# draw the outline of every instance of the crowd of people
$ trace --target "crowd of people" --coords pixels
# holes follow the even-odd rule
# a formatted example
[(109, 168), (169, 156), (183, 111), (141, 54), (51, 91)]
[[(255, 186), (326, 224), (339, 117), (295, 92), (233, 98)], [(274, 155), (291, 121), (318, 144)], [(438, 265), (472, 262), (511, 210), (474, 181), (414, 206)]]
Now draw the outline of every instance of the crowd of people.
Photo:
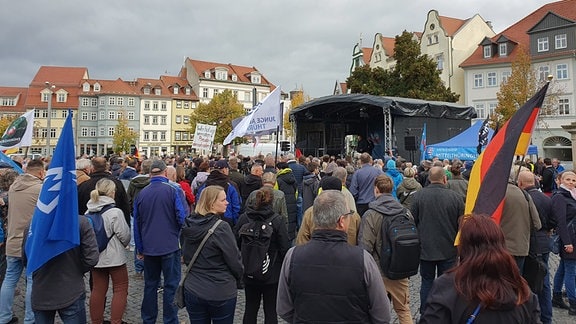
[[(234, 323), (238, 289), (244, 289), (246, 298), (243, 323), (255, 323), (262, 302), (266, 323), (277, 323), (279, 317), (289, 322), (389, 323), (394, 310), (401, 324), (414, 323), (409, 287), (410, 277), (390, 278), (383, 262), (392, 253), (385, 249), (391, 219), (403, 214), (417, 230), (419, 242), (420, 302), (420, 323), (460, 323), (472, 319), (479, 323), (499, 322), (552, 323), (553, 307), (568, 309), (569, 315), (576, 315), (576, 254), (572, 243), (576, 241), (576, 174), (563, 170), (557, 159), (543, 158), (534, 163), (528, 159), (512, 164), (500, 224), (485, 215), (463, 215), (473, 161), (426, 159), (415, 165), (398, 156), (374, 160), (367, 151), (353, 158), (339, 159), (329, 156), (262, 156), (137, 158), (132, 156), (80, 157), (76, 160), (79, 213), (101, 215), (107, 243), (98, 251), (96, 233), (86, 233), (87, 224), (81, 216), (82, 246), (67, 257), (71, 268), (56, 275), (75, 288), (49, 299), (57, 288), (45, 283), (57, 269), (40, 269), (27, 278), (24, 323), (48, 323), (57, 311), (64, 322), (83, 323), (89, 313), (92, 323), (124, 323), (129, 280), (143, 281), (142, 317), (127, 322), (157, 323), (161, 293), (163, 323), (178, 323), (178, 307), (173, 303), (180, 283), (183, 288), (186, 309), (191, 323)], [(11, 169), (0, 170), (1, 246), (5, 251), (6, 268), (1, 271), (0, 324), (19, 322), (12, 310), (16, 286), (26, 265), (22, 247), (49, 161), (25, 159), (21, 176)], [(560, 265), (553, 277), (547, 272), (552, 230), (560, 236)], [(533, 278), (527, 269), (534, 260), (546, 268), (544, 278)], [(90, 271), (89, 311), (85, 310), (84, 272)], [(109, 279), (113, 290), (109, 320), (104, 317)], [(134, 273), (127, 271), (128, 253), (134, 253)], [(189, 272), (181, 272), (190, 263)], [(454, 244), (460, 231), (459, 245)]]

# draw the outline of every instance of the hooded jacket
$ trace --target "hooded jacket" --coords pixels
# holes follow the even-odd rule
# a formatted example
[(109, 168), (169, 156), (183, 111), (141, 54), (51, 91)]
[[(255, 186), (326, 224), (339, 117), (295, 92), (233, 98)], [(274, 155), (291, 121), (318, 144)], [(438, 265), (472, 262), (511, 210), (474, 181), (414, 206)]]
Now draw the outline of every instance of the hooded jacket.
[(229, 203), (223, 216), (223, 220), (227, 221), (230, 225), (230, 228), (234, 226), (238, 219), (241, 207), (242, 201), (238, 189), (234, 183), (230, 181), (228, 176), (221, 172), (217, 170), (213, 170), (207, 178), (203, 185), (199, 188), (196, 196), (200, 199), (201, 193), (204, 188), (211, 185), (215, 185), (223, 187), (226, 193), (226, 199)]
[(240, 183), (240, 192), (243, 204), (245, 205), (245, 203), (249, 196), (252, 191), (260, 189), (262, 186), (262, 178), (259, 176), (251, 174), (247, 174), (244, 178), (243, 182)]
[(274, 262), (271, 269), (271, 274), (267, 280), (265, 281), (254, 280), (244, 276), (244, 282), (247, 284), (270, 284), (277, 283), (278, 281), (283, 260), (286, 253), (291, 246), (288, 238), (288, 234), (285, 222), (282, 216), (274, 212), (271, 204), (257, 210), (252, 206), (247, 206), (246, 211), (240, 218), (234, 229), (238, 241), (238, 245), (241, 249), (241, 238), (238, 234), (238, 232), (242, 226), (251, 220), (258, 221), (265, 221), (275, 216), (272, 220), (273, 233), (271, 239), (268, 251), (268, 254), (273, 257)]
[(381, 230), (384, 217), (392, 217), (409, 211), (403, 206), (390, 194), (382, 194), (369, 204), (369, 209), (363, 214), (359, 236), (359, 245), (371, 254), (380, 268), (380, 263), (382, 243), (382, 230)]
[(10, 187), (8, 195), (9, 199), (7, 222), (8, 222), (6, 249), (6, 256), (17, 257), (22, 257), (22, 244), (25, 230), (30, 224), (34, 211), (42, 186), (42, 180), (35, 176), (28, 173), (25, 173), (18, 176)]
[(138, 175), (131, 180), (127, 190), (127, 195), (129, 200), (129, 204), (132, 212), (133, 204), (135, 199), (139, 193), (142, 189), (149, 185), (150, 181), (150, 176), (148, 175)]
[[(237, 281), (241, 280), (244, 271), (235, 237), (228, 223), (222, 222), (216, 228), (205, 244), (188, 274), (182, 274), (186, 277), (184, 285), (185, 289), (200, 298), (210, 301), (223, 301), (237, 296)], [(193, 214), (186, 219), (180, 237), (184, 263), (188, 264), (208, 231), (220, 217), (213, 214), (204, 215)]]
[(392, 180), (394, 185), (393, 188), (392, 193), (391, 193), (393, 197), (397, 197), (396, 191), (398, 187), (402, 182), (403, 180), (403, 175), (398, 171), (396, 167), (396, 162), (391, 159), (386, 162), (386, 170), (385, 174), (389, 176)]
[(404, 178), (404, 179), (398, 187), (396, 193), (397, 193), (397, 197), (401, 204), (407, 208), (410, 208), (414, 193), (422, 188), (421, 184), (413, 177)]
[(560, 257), (563, 259), (568, 259), (572, 260), (576, 259), (576, 250), (568, 254), (562, 246), (571, 244), (576, 247), (576, 234), (574, 228), (570, 229), (569, 230), (568, 225), (576, 216), (576, 200), (570, 195), (572, 194), (561, 186), (552, 196), (552, 218), (556, 220), (557, 224), (556, 230), (561, 239)]
[(291, 242), (296, 236), (297, 222), (297, 203), (296, 199), (297, 191), (297, 185), (296, 180), (291, 169), (287, 168), (279, 170), (277, 174), (277, 181), (275, 189), (277, 189), (285, 193), (286, 204), (288, 215), (288, 235)]
[(210, 173), (208, 172), (200, 171), (202, 172), (197, 172), (197, 173), (196, 177), (192, 180), (191, 186), (194, 194), (196, 195), (198, 192), (198, 188), (203, 185), (207, 178)]

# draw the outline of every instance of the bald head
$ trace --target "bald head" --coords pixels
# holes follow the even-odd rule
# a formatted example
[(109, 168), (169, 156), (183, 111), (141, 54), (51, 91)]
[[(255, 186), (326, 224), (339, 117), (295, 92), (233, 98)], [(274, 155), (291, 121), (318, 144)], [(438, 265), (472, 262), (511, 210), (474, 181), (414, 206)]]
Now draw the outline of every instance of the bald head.
[(174, 182), (175, 182), (177, 178), (177, 174), (176, 169), (172, 166), (171, 165), (166, 167), (166, 177), (170, 180)]
[(519, 173), (518, 178), (518, 186), (523, 189), (534, 186), (535, 184), (535, 178), (533, 173), (529, 171), (525, 170), (524, 170)]
[(434, 167), (430, 168), (429, 175), (429, 179), (430, 183), (445, 183), (446, 181), (445, 176), (445, 172), (442, 166), (432, 166)]

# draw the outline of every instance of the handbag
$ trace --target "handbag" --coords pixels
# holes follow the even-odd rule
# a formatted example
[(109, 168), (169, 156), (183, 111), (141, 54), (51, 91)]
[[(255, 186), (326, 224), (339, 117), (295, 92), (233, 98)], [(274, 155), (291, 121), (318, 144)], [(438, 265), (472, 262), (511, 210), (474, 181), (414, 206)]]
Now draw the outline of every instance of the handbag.
[(219, 219), (208, 231), (204, 237), (195, 253), (189, 263), (185, 271), (185, 275), (181, 278), (178, 286), (176, 292), (174, 299), (174, 304), (180, 309), (184, 308), (185, 306), (184, 290), (185, 290), (184, 286), (184, 282), (192, 266), (198, 257), (200, 252), (208, 239), (213, 233), (218, 225), (223, 221)]
[(543, 287), (544, 281), (545, 276), (548, 272), (546, 264), (542, 261), (535, 255), (529, 254), (525, 259), (525, 261), (522, 275), (527, 282), (533, 292), (537, 294), (541, 292)]
[(557, 232), (555, 232), (551, 235), (550, 242), (550, 248), (551, 252), (555, 254), (559, 254), (560, 252), (560, 246), (561, 242), (560, 241), (560, 237)]

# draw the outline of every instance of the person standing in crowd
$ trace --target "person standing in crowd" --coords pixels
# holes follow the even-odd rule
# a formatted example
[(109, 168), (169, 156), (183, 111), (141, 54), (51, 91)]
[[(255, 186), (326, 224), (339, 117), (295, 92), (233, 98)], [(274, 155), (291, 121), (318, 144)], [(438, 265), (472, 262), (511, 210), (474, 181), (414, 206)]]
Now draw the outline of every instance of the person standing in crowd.
[(373, 148), (374, 146), (371, 140), (365, 138), (364, 135), (358, 135), (357, 139), (358, 141), (357, 148), (356, 146), (356, 151), (359, 153), (367, 153), (368, 155), (372, 155)]
[[(191, 323), (215, 323), (230, 324), (234, 323), (234, 316), (237, 298), (237, 286), (243, 275), (243, 267), (240, 255), (233, 232), (228, 223), (222, 222), (208, 239), (199, 254), (189, 273), (185, 273), (184, 292), (186, 309)], [(197, 203), (195, 211), (192, 215), (186, 218), (180, 238), (184, 263), (189, 263), (209, 229), (220, 219), (225, 212), (228, 204), (224, 188), (217, 186), (209, 186), (204, 189)]]
[(393, 198), (397, 199), (397, 187), (402, 183), (403, 179), (404, 179), (402, 175), (398, 170), (396, 161), (392, 159), (391, 159), (386, 162), (386, 167), (385, 174), (391, 178), (394, 184), (393, 188), (392, 193)]
[(352, 211), (357, 212), (355, 200), (353, 196), (347, 188), (345, 184), (347, 179), (347, 171), (342, 167), (336, 167), (333, 172), (333, 176), (337, 178), (341, 181), (342, 186), (341, 187), (341, 191), (342, 193), (345, 197), (348, 204), (348, 205)]
[(238, 219), (242, 203), (238, 188), (234, 182), (230, 181), (228, 176), (229, 172), (229, 166), (226, 160), (222, 159), (215, 162), (214, 169), (211, 171), (203, 185), (198, 190), (197, 197), (200, 197), (203, 189), (208, 186), (215, 185), (223, 187), (226, 192), (226, 198), (229, 204), (228, 203), (227, 209), (223, 216), (223, 220), (229, 223), (231, 228), (232, 228)]
[(90, 160), (83, 158), (76, 160), (76, 167), (77, 185), (79, 186), (84, 182), (90, 179), (90, 174), (92, 171), (92, 164)]
[[(148, 159), (141, 162), (140, 174), (132, 179), (128, 187), (127, 194), (129, 200), (129, 204), (131, 208), (130, 213), (132, 220), (133, 218), (133, 208), (135, 199), (139, 193), (142, 189), (149, 185), (150, 181), (150, 168), (152, 160)], [(138, 259), (136, 250), (134, 248), (134, 268), (135, 272), (132, 277), (138, 280), (142, 280), (143, 278), (144, 265), (143, 260)], [(131, 246), (133, 247), (135, 246), (134, 237), (134, 223), (132, 222), (132, 227), (131, 231), (132, 235)]]
[(404, 178), (400, 185), (398, 186), (397, 191), (397, 197), (399, 202), (406, 208), (410, 208), (413, 198), (413, 194), (422, 188), (419, 182), (414, 178), (416, 171), (412, 168), (408, 167), (404, 169), (403, 175), (404, 173)]
[(506, 240), (506, 246), (511, 255), (515, 258), (516, 262), (521, 274), (523, 273), (525, 259), (528, 255), (530, 244), (530, 234), (532, 230), (536, 231), (540, 229), (541, 225), (537, 210), (531, 197), (515, 185), (518, 172), (529, 169), (523, 167), (513, 166), (510, 171), (502, 213), (500, 224)]
[(130, 242), (131, 236), (129, 227), (126, 223), (122, 211), (114, 206), (115, 184), (111, 179), (103, 178), (97, 182), (95, 190), (92, 191), (90, 199), (87, 206), (89, 213), (96, 213), (101, 212), (106, 236), (110, 238), (106, 249), (100, 252), (99, 261), (92, 271), (93, 285), (90, 297), (90, 316), (93, 323), (102, 323), (104, 317), (104, 313), (109, 282), (109, 278), (112, 278), (113, 297), (112, 297), (110, 314), (112, 323), (118, 324), (122, 322), (122, 318), (126, 307), (128, 292), (128, 273), (126, 262), (127, 261), (125, 248)]
[(229, 174), (229, 179), (235, 183), (240, 189), (242, 185), (242, 184), (244, 180), (244, 174), (243, 174), (239, 171), (239, 167), (238, 158), (234, 157), (230, 157), (228, 161), (230, 167)]
[(519, 173), (518, 180), (518, 187), (527, 192), (531, 197), (538, 211), (539, 218), (542, 225), (541, 229), (537, 231), (532, 231), (530, 238), (530, 250), (529, 254), (537, 256), (546, 266), (546, 272), (543, 285), (542, 290), (537, 292), (541, 313), (541, 320), (543, 324), (548, 324), (552, 323), (552, 313), (551, 292), (549, 268), (550, 239), (549, 232), (553, 229), (552, 212), (552, 206), (551, 199), (540, 191), (535, 182), (535, 176), (532, 172), (524, 170)]
[[(382, 236), (382, 229), (384, 217), (393, 217), (405, 213), (405, 207), (392, 196), (393, 182), (387, 175), (381, 175), (376, 178), (374, 185), (376, 199), (369, 204), (369, 208), (364, 214), (360, 228), (360, 246), (370, 253), (379, 266), (382, 253), (383, 240), (388, 239)], [(400, 324), (412, 324), (413, 322), (409, 302), (410, 298), (409, 291), (409, 278), (394, 280), (387, 278), (380, 268), (383, 281), (392, 303), (393, 307), (397, 314)]]
[[(24, 269), (23, 250), (23, 240), (31, 221), (42, 186), (42, 183), (46, 173), (42, 160), (31, 160), (26, 167), (26, 172), (18, 176), (10, 187), (8, 193), (10, 201), (8, 207), (7, 226), (6, 257), (7, 265), (6, 274), (1, 286), (0, 295), (0, 323), (18, 323), (18, 318), (13, 315), (13, 306), (14, 296), (17, 284)], [(34, 323), (34, 315), (31, 300), (33, 284), (32, 275), (26, 276), (25, 313), (24, 323)]]
[(295, 158), (294, 154), (288, 152), (287, 157), (288, 167), (291, 169), (297, 185), (297, 221), (299, 225), (302, 220), (303, 211), (302, 208), (302, 204), (303, 200), (302, 196), (303, 188), (303, 181), (304, 177), (308, 172), (307, 168), (303, 165), (298, 163)]
[[(288, 222), (288, 213), (286, 204), (286, 200), (285, 196), (283, 192), (279, 190), (274, 188), (276, 184), (276, 173), (267, 172), (262, 175), (262, 179), (263, 187), (272, 188), (273, 198), (272, 207), (274, 212), (282, 216), (284, 222), (286, 226)], [(246, 206), (254, 205), (256, 196), (256, 191), (253, 191), (247, 199)]]
[(122, 210), (127, 224), (130, 225), (130, 207), (126, 191), (122, 183), (111, 175), (107, 170), (107, 163), (105, 157), (96, 157), (92, 159), (92, 165), (93, 171), (90, 175), (90, 179), (78, 186), (78, 206), (80, 214), (84, 214), (87, 209), (87, 203), (90, 199), (90, 192), (95, 189), (96, 184), (100, 179), (105, 178), (112, 179), (116, 185), (115, 201), (116, 207)]
[(239, 186), (240, 192), (241, 197), (243, 202), (241, 210), (244, 210), (246, 207), (246, 202), (249, 196), (252, 192), (261, 188), (263, 184), (262, 181), (263, 169), (260, 164), (254, 163), (250, 169), (250, 174), (246, 175), (243, 179)]
[(420, 324), (437, 323), (471, 323), (470, 319), (476, 319), (473, 323), (539, 323), (539, 310), (537, 297), (533, 294), (515, 265), (515, 261), (506, 250), (504, 236), (500, 228), (490, 217), (481, 215), (468, 215), (461, 227), (460, 243), (458, 247), (459, 261), (457, 265), (435, 280), (427, 300), (427, 305), (420, 319)]
[(288, 235), (290, 242), (293, 242), (296, 237), (298, 229), (297, 206), (297, 184), (292, 171), (286, 162), (280, 162), (277, 164), (278, 170), (276, 177), (276, 185), (278, 189), (283, 192), (285, 196), (288, 215), (288, 224), (287, 222)]
[(544, 158), (543, 163), (544, 161), (544, 168), (541, 172), (541, 179), (540, 183), (543, 194), (544, 192), (547, 196), (551, 196), (553, 192), (557, 189), (556, 178), (558, 173), (556, 169), (552, 166), (552, 162), (550, 158)]
[(382, 174), (383, 172), (371, 166), (372, 158), (368, 153), (361, 153), (360, 158), (361, 168), (353, 174), (349, 190), (350, 190), (356, 201), (356, 211), (362, 216), (364, 212), (368, 209), (368, 204), (375, 199), (373, 184), (376, 177)]
[(313, 205), (314, 200), (318, 193), (320, 177), (320, 172), (318, 164), (315, 162), (310, 162), (307, 166), (308, 174), (304, 176), (302, 193), (303, 201), (302, 208), (304, 212)]
[(551, 161), (552, 166), (554, 167), (557, 173), (560, 173), (565, 171), (565, 170), (564, 166), (562, 166), (558, 158), (553, 158)]
[(430, 183), (428, 181), (429, 171), (432, 166), (432, 162), (428, 160), (421, 160), (420, 165), (417, 170), (417, 175), (416, 179), (421, 185), (423, 187), (427, 186)]
[[(557, 226), (556, 230), (560, 238), (560, 260), (553, 282), (553, 293), (552, 306), (564, 309), (569, 309), (569, 315), (576, 315), (576, 253), (573, 248), (576, 243), (575, 226), (568, 226), (571, 221), (573, 222), (576, 215), (576, 201), (574, 193), (576, 184), (576, 174), (571, 171), (565, 171), (561, 175), (559, 188), (552, 197), (552, 211), (553, 217), (557, 222)], [(568, 306), (563, 299), (562, 294), (562, 287), (565, 286), (569, 304)]]
[[(254, 204), (246, 206), (246, 211), (240, 218), (235, 227), (235, 232), (238, 233), (242, 226), (250, 222), (250, 220), (265, 222), (269, 220), (273, 230), (267, 255), (271, 256), (271, 262), (268, 277), (264, 279), (250, 278), (244, 274), (245, 294), (245, 310), (243, 320), (243, 324), (256, 324), (261, 301), (262, 299), (265, 319), (264, 324), (273, 324), (277, 323), (276, 303), (279, 277), (283, 259), (287, 251), (290, 247), (287, 230), (284, 221), (280, 215), (274, 212), (272, 205), (274, 197), (272, 188), (268, 187), (264, 187), (256, 191)], [(240, 246), (241, 246), (242, 237), (236, 235)]]
[(336, 322), (341, 323), (389, 323), (391, 319), (390, 306), (378, 267), (370, 254), (357, 246), (347, 244), (346, 235), (351, 213), (341, 192), (332, 190), (325, 190), (316, 199), (313, 206), (314, 213), (313, 219), (315, 230), (309, 243), (291, 248), (284, 259), (280, 275), (277, 300), (277, 312), (280, 317), (290, 323)]
[(186, 179), (185, 174), (185, 168), (182, 166), (177, 166), (176, 169), (176, 181), (181, 188), (184, 192), (185, 193), (186, 201), (191, 209), (195, 202), (195, 197), (192, 191), (190, 184)]
[(452, 174), (452, 179), (447, 180), (447, 187), (452, 190), (460, 194), (465, 202), (467, 193), (468, 185), (468, 180), (463, 178), (461, 172), (462, 166), (461, 162), (457, 162), (452, 164), (450, 170)]
[(447, 180), (443, 167), (435, 166), (430, 169), (428, 179), (430, 184), (415, 193), (411, 208), (411, 211), (418, 229), (421, 243), (420, 272), (422, 279), (420, 290), (420, 314), (424, 313), (426, 300), (434, 279), (455, 265), (457, 252), (454, 243), (458, 229), (458, 219), (464, 212), (464, 202), (460, 195), (446, 187)]
[(210, 173), (209, 170), (209, 162), (205, 161), (204, 161), (199, 164), (198, 171), (196, 176), (193, 180), (191, 184), (192, 189), (195, 196), (198, 197), (198, 189), (203, 185), (207, 178)]
[(134, 158), (127, 158), (126, 162), (125, 160), (126, 166), (122, 172), (119, 177), (119, 180), (130, 180), (139, 174), (136, 169), (136, 168), (138, 164), (138, 160)]
[(137, 258), (144, 260), (144, 294), (142, 302), (141, 313), (143, 323), (155, 323), (158, 315), (158, 300), (157, 295), (161, 274), (164, 278), (163, 301), (163, 317), (164, 323), (178, 323), (177, 309), (174, 303), (174, 297), (181, 275), (179, 236), (182, 225), (189, 211), (183, 192), (175, 186), (170, 184), (167, 177), (166, 164), (161, 160), (154, 160), (151, 165), (150, 176), (150, 184), (141, 190), (134, 202), (134, 232), (137, 254)]

